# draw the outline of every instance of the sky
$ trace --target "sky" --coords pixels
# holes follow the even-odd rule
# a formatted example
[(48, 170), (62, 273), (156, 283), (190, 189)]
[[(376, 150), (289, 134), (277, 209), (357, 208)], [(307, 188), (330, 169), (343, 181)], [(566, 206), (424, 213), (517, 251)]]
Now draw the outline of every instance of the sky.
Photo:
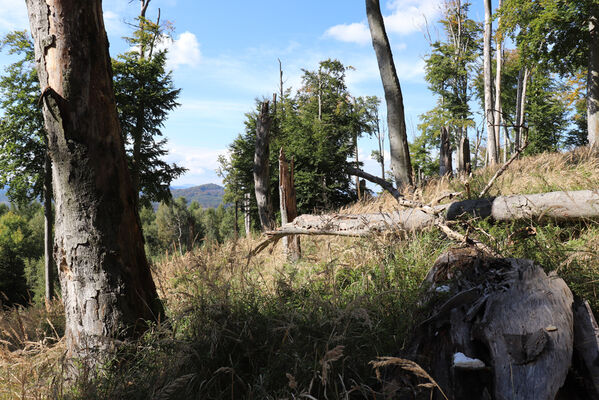
[[(300, 88), (302, 69), (315, 70), (319, 61), (334, 57), (353, 69), (347, 73), (347, 85), (353, 96), (377, 95), (384, 100), (383, 88), (369, 34), (364, 0), (231, 0), (224, 2), (197, 0), (151, 0), (146, 17), (155, 20), (160, 8), (161, 21), (169, 21), (173, 26), (172, 41), (168, 45), (168, 66), (172, 71), (175, 86), (182, 89), (179, 100), (180, 106), (171, 113), (162, 131), (168, 140), (169, 160), (187, 168), (188, 172), (173, 182), (173, 186), (187, 186), (222, 182), (216, 173), (218, 155), (226, 153), (228, 146), (244, 128), (245, 113), (253, 110), (256, 98), (271, 98), (279, 86), (279, 59), (282, 63), (284, 87)], [(435, 39), (440, 35), (437, 25), (443, 0), (381, 0), (381, 6), (403, 94), (409, 140), (415, 135), (420, 115), (434, 107), (435, 101), (424, 79), (424, 58), (429, 50), (426, 31)], [(103, 5), (105, 23), (110, 44), (110, 52), (113, 57), (129, 49), (123, 37), (131, 34), (141, 4), (138, 0), (104, 0)], [(24, 0), (0, 0), (0, 36), (14, 30), (30, 29)], [(380, 167), (370, 157), (371, 151), (378, 148), (376, 140), (365, 137), (359, 140), (359, 158), (365, 162), (364, 170), (379, 175)], [(471, 17), (479, 21), (483, 19), (482, 5), (477, 5), (471, 8)], [(0, 72), (12, 59), (0, 52)]]

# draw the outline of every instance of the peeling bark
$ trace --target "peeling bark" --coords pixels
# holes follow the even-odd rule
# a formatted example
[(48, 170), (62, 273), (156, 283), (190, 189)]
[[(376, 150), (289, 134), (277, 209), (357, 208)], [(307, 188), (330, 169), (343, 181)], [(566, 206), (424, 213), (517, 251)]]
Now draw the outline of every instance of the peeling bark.
[(84, 366), (90, 367), (107, 356), (106, 351), (113, 347), (115, 339), (129, 337), (138, 333), (146, 326), (146, 321), (157, 321), (163, 313), (145, 256), (140, 222), (134, 206), (135, 199), (127, 166), (112, 86), (111, 65), (100, 0), (73, 2), (69, 0), (26, 0), (34, 43), (39, 80), (42, 88), (43, 111), (52, 166), (52, 176), (56, 213), (54, 254), (58, 265), (66, 318), (66, 341), (70, 356), (81, 358)]

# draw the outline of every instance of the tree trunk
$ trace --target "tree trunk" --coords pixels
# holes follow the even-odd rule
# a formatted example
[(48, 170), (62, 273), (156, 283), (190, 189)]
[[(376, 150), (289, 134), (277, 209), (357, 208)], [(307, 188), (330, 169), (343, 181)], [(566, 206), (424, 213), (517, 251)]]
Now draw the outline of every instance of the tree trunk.
[(236, 199), (234, 203), (234, 234), (235, 240), (237, 240), (239, 236), (238, 212), (239, 208), (239, 201)]
[(56, 209), (55, 254), (59, 269), (66, 320), (66, 342), (70, 355), (80, 358), (84, 366), (92, 366), (106, 357), (114, 344), (111, 339), (132, 336), (144, 329), (147, 321), (157, 321), (164, 313), (146, 260), (139, 218), (134, 207), (134, 197), (118, 120), (112, 84), (111, 65), (100, 0), (91, 0), (76, 3), (64, 0), (26, 0), (37, 61), (38, 74), (42, 91), (43, 111), (53, 169), (52, 179)]
[[(293, 222), (297, 216), (296, 194), (294, 184), (294, 165), (293, 158), (290, 165), (286, 159), (281, 146), (279, 157), (279, 187), (281, 219), (281, 225)], [(298, 261), (301, 256), (301, 249), (299, 236), (292, 236), (283, 238), (283, 245), (287, 260), (293, 262)]]
[(485, 110), (485, 115), (487, 126), (487, 157), (488, 161), (491, 166), (497, 163), (497, 144), (495, 139), (494, 106), (492, 90), (492, 75), (491, 50), (492, 30), (491, 7), (491, 0), (484, 0), (485, 13), (484, 36), (484, 44), (483, 51), (484, 53), (483, 68)]
[(44, 203), (44, 260), (45, 282), (45, 303), (47, 308), (49, 307), (54, 295), (54, 260), (52, 252), (52, 229), (53, 225), (52, 206), (52, 169), (50, 156), (48, 153), (48, 149), (46, 146), (44, 173), (44, 185), (43, 189)]
[(387, 213), (358, 214), (354, 215), (346, 214), (302, 215), (297, 217), (293, 223), (289, 223), (276, 230), (266, 233), (273, 237), (282, 237), (293, 234), (324, 235), (355, 236), (367, 236), (387, 231), (417, 231), (433, 226), (439, 216), (446, 221), (454, 221), (463, 218), (489, 218), (494, 221), (512, 221), (526, 219), (539, 219), (572, 220), (594, 218), (599, 218), (599, 195), (596, 191), (585, 190), (568, 192), (553, 192), (537, 194), (500, 196), (492, 198), (459, 201), (443, 205), (432, 207), (428, 211), (421, 208), (409, 208)]
[(599, 11), (597, 5), (594, 6), (595, 14), (591, 16), (589, 23), (590, 44), (587, 89), (587, 119), (588, 137), (589, 145), (593, 147), (597, 146), (599, 142)]
[(514, 133), (514, 151), (520, 147), (520, 126), (519, 128), (521, 118), (520, 114), (521, 112), (521, 108), (522, 94), (524, 78), (524, 72), (525, 68), (524, 67), (519, 70), (517, 85), (516, 103), (516, 107), (515, 126), (513, 127)]
[(471, 174), (471, 168), (472, 170), (469, 142), (467, 135), (465, 135), (461, 138), (459, 146), (460, 160), (462, 164), (459, 168), (461, 172), (465, 173), (467, 175)]
[(520, 107), (518, 126), (518, 139), (516, 151), (523, 146), (524, 142), (527, 141), (527, 132), (525, 126), (524, 127), (525, 121), (526, 102), (527, 92), (527, 85), (530, 74), (530, 70), (528, 68), (524, 68), (523, 76), (522, 81), (522, 87), (521, 96), (519, 101)]
[(388, 38), (385, 30), (384, 23), (380, 8), (379, 0), (366, 0), (366, 11), (373, 45), (376, 55), (384, 90), (387, 107), (387, 119), (391, 158), (391, 168), (393, 172), (396, 186), (400, 187), (412, 184), (412, 173), (406, 129), (402, 94), (400, 84), (396, 71)]
[(449, 133), (447, 127), (442, 127), (441, 129), (440, 140), (441, 144), (440, 144), (439, 167), (439, 173), (441, 177), (447, 175), (452, 176), (453, 171), (452, 162), (452, 156), (451, 145), (449, 139)]
[(274, 226), (272, 215), (272, 207), (269, 186), (269, 154), (270, 130), (272, 119), (269, 113), (269, 101), (262, 102), (261, 110), (256, 121), (256, 138), (254, 162), (254, 177), (255, 193), (262, 230), (265, 231), (270, 229)]
[[(495, 91), (495, 102), (494, 106), (495, 112), (494, 118), (495, 128), (495, 138), (497, 154), (497, 161), (500, 157), (501, 137), (502, 112), (501, 91), (501, 77), (503, 60), (502, 55), (502, 39), (498, 33), (496, 40), (496, 68)], [(501, 23), (501, 18), (497, 17), (498, 31)], [(499, 0), (498, 4), (498, 8), (502, 8), (502, 0)], [(503, 156), (506, 160), (507, 150), (505, 147)]]
[(245, 193), (244, 197), (243, 206), (244, 215), (244, 219), (245, 237), (249, 237), (251, 233), (251, 222), (250, 203), (251, 205), (250, 197), (251, 197), (250, 193)]

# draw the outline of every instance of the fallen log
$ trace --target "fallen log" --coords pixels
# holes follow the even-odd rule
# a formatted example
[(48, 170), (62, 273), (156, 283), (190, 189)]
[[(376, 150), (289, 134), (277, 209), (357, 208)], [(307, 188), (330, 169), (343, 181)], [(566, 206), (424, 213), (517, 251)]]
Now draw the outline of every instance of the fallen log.
[[(547, 275), (542, 268), (529, 260), (488, 257), (470, 247), (450, 250), (438, 258), (426, 279), (429, 288), (422, 302), (423, 308), (429, 315), (415, 330), (411, 344), (401, 357), (413, 360), (423, 367), (438, 384), (449, 399), (544, 400), (567, 399), (597, 399), (594, 385), (597, 381), (595, 362), (597, 354), (597, 327), (587, 306), (575, 305), (571, 291), (562, 279), (552, 274)], [(391, 398), (444, 398), (440, 393), (430, 394), (421, 382), (411, 382), (413, 391), (420, 394), (403, 397), (399, 395), (410, 380), (405, 378), (405, 371), (390, 368), (385, 375), (384, 392)], [(588, 353), (585, 361), (594, 371), (576, 370), (572, 356), (581, 357)]]
[(509, 221), (525, 219), (537, 220), (541, 219), (572, 220), (599, 217), (599, 190), (583, 190), (582, 191), (554, 192), (525, 195), (512, 195), (481, 199), (459, 201), (434, 207), (406, 208), (391, 212), (386, 212), (350, 215), (346, 214), (301, 215), (291, 223), (285, 224), (278, 229), (265, 232), (271, 242), (289, 235), (321, 235), (366, 236), (392, 230), (417, 231), (434, 225), (438, 217), (443, 221), (455, 221), (464, 218), (489, 218), (495, 221)]

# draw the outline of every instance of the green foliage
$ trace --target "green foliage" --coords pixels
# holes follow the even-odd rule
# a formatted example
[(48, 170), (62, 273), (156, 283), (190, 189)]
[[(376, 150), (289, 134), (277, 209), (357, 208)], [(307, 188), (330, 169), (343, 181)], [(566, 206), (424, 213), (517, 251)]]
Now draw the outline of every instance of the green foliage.
[[(160, 139), (165, 121), (171, 111), (179, 105), (176, 101), (180, 93), (180, 89), (175, 89), (170, 72), (165, 71), (166, 51), (153, 51), (155, 40), (162, 34), (162, 30), (154, 24), (144, 20), (130, 41), (131, 46), (137, 46), (136, 50), (123, 54), (113, 61), (114, 87), (118, 113), (123, 136), (125, 140), (129, 167), (134, 179), (134, 183), (138, 181), (136, 189), (141, 195), (140, 201), (146, 205), (153, 201), (167, 201), (171, 199), (170, 186), (171, 182), (187, 170), (186, 169), (166, 162), (163, 157), (167, 155), (166, 139)], [(148, 55), (140, 54), (139, 46), (152, 49)]]
[(7, 50), (7, 54), (18, 56), (18, 60), (7, 67), (4, 74), (0, 77), (0, 106), (3, 110), (3, 115), (0, 119), (0, 187), (8, 187), (7, 195), (11, 201), (26, 202), (40, 197), (43, 191), (44, 166), (46, 149), (44, 123), (41, 108), (38, 102), (40, 89), (35, 67), (34, 50), (32, 40), (25, 31), (16, 31), (6, 35), (0, 43), (0, 49)]
[[(271, 172), (271, 193), (274, 204), (278, 204), (278, 151), (283, 146), (287, 160), (293, 158), (295, 162), (295, 183), (299, 213), (311, 212), (316, 209), (329, 209), (343, 205), (354, 199), (356, 195), (347, 171), (348, 161), (356, 153), (355, 141), (358, 136), (374, 133), (378, 116), (375, 111), (378, 104), (375, 98), (352, 97), (345, 84), (346, 67), (338, 61), (329, 59), (319, 63), (319, 69), (314, 71), (304, 70), (302, 86), (293, 96), (289, 89), (272, 112), (274, 121), (271, 133), (270, 158)], [(223, 178), (226, 202), (243, 201), (244, 193), (251, 193), (251, 212), (255, 210), (253, 174), (253, 163), (255, 148), (255, 132), (257, 111), (246, 114), (246, 128), (243, 135), (239, 135), (229, 147), (230, 158), (220, 157), (220, 173)]]

